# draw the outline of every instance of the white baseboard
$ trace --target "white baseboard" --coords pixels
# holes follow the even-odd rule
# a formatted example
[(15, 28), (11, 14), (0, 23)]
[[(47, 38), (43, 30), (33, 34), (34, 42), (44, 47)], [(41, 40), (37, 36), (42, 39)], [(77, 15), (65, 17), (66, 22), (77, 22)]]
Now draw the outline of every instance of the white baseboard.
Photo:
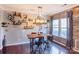
[(16, 43), (6, 44), (6, 46), (10, 46), (15, 45), (26, 44), (31, 42), (18, 42), (20, 43)]
[(79, 50), (78, 50), (75, 48), (73, 48), (74, 51), (79, 52)]
[(58, 43), (64, 46), (66, 46), (66, 45), (55, 40), (53, 40), (53, 41)]
[[(31, 43), (29, 41), (27, 42), (22, 42), (16, 43), (6, 44), (6, 46), (18, 45), (22, 44), (26, 44)], [(3, 47), (0, 47), (0, 49), (1, 51)]]

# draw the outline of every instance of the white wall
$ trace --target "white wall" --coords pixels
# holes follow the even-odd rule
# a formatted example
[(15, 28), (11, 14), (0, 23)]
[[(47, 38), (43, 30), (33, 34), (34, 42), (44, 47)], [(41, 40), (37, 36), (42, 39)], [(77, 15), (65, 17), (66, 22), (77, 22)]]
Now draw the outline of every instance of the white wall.
[(2, 49), (2, 45), (3, 35), (3, 29), (1, 27), (1, 23), (0, 25), (0, 49)]
[[(37, 26), (32, 29), (27, 29), (25, 30), (19, 27), (20, 26), (14, 26), (12, 25), (7, 28), (6, 37), (6, 46), (19, 44), (28, 43), (29, 43), (29, 38), (28, 40), (27, 34), (31, 33), (32, 32), (38, 32), (39, 30), (39, 26)], [(46, 27), (44, 27), (40, 30), (43, 30), (41, 31), (45, 33), (44, 30), (45, 32), (44, 28)], [(43, 26), (44, 26), (44, 25), (43, 24)]]
[(2, 18), (3, 14), (2, 10), (0, 10), (0, 49), (2, 49), (2, 43), (4, 35), (4, 33), (2, 32), (4, 32), (2, 27), (1, 26), (2, 20), (3, 22), (3, 16)]
[[(27, 39), (27, 34), (31, 33), (32, 32), (36, 32), (41, 31), (45, 33), (45, 27), (47, 26), (43, 25), (42, 26), (41, 30), (39, 30), (39, 27), (41, 26), (36, 26), (32, 29), (27, 29), (25, 30), (23, 29), (19, 26), (14, 25), (10, 25), (6, 28), (2, 28), (0, 23), (0, 48), (2, 48), (2, 44), (3, 36), (6, 35), (6, 39), (5, 37), (6, 40), (5, 44), (6, 42), (6, 46), (15, 45), (19, 44), (28, 43), (29, 41), (28, 37)], [(1, 15), (2, 21), (9, 22), (6, 17), (6, 12), (3, 11)], [(0, 22), (1, 24), (1, 20), (0, 18)], [(6, 30), (6, 31), (5, 32), (5, 30)]]
[(28, 41), (25, 34), (22, 29), (17, 26), (12, 26), (12, 25), (8, 27), (6, 33), (6, 45), (12, 45), (19, 44), (23, 43), (28, 42)]

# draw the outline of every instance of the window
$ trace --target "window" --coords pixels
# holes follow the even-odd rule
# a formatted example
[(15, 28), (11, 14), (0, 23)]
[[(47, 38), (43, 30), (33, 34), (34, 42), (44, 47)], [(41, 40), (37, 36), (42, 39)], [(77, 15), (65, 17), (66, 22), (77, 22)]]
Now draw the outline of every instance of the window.
[(60, 37), (65, 38), (67, 38), (67, 19), (66, 18), (62, 18), (61, 20), (60, 18)]
[(67, 18), (60, 18), (62, 19), (57, 19), (52, 21), (52, 27), (53, 25), (52, 29), (52, 33), (55, 37), (56, 36), (64, 38), (67, 38)]
[(59, 20), (53, 20), (53, 26), (52, 33), (53, 35), (58, 36), (59, 34)]

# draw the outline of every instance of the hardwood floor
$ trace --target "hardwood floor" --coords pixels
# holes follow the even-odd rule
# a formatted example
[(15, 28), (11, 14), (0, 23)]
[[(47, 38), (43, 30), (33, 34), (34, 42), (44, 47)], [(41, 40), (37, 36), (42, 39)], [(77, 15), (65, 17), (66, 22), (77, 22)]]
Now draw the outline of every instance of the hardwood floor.
[[(30, 44), (20, 44), (22, 45), (17, 45), (4, 47), (3, 52), (5, 54), (30, 54)], [(50, 43), (49, 48), (46, 49), (43, 54), (70, 54), (69, 50), (66, 49), (62, 47), (57, 44), (53, 43)], [(38, 54), (39, 54), (38, 50), (37, 53)], [(41, 50), (41, 52), (42, 52), (42, 51)]]
[(2, 54), (2, 50), (0, 50), (0, 54)]
[(22, 44), (20, 45), (16, 45), (4, 47), (3, 51), (5, 51), (2, 53), (7, 54), (29, 54), (30, 52), (30, 48), (29, 44)]

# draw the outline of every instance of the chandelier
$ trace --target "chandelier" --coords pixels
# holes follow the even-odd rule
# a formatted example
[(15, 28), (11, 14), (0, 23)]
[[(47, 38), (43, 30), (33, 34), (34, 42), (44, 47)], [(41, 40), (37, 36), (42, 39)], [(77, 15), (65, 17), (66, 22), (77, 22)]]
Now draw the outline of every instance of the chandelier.
[(33, 23), (38, 25), (42, 24), (46, 24), (47, 22), (47, 21), (42, 15), (42, 7), (40, 5), (38, 8), (38, 15), (35, 19)]

